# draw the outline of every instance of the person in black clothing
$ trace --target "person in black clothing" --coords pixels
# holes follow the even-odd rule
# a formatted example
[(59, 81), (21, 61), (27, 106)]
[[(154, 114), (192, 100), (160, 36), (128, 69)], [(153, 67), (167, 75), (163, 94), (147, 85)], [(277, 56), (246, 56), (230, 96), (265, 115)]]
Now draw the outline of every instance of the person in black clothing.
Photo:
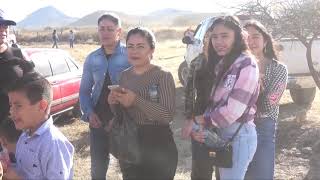
[(182, 130), (182, 137), (187, 138), (191, 136), (192, 148), (192, 163), (191, 180), (211, 180), (214, 169), (213, 163), (209, 157), (207, 148), (198, 142), (194, 140), (191, 134), (192, 125), (194, 120), (194, 117), (203, 114), (208, 104), (209, 96), (211, 92), (213, 83), (215, 79), (214, 73), (212, 70), (213, 66), (213, 62), (208, 60), (208, 51), (207, 51), (210, 35), (210, 30), (208, 29), (205, 35), (203, 40), (204, 44), (203, 48), (203, 52), (197, 56), (194, 60), (192, 60), (188, 74), (186, 87), (185, 90), (185, 111), (186, 121), (184, 126)]
[[(23, 55), (20, 49), (18, 48), (10, 47), (8, 44), (8, 40), (7, 38), (9, 34), (9, 26), (14, 25), (16, 25), (15, 21), (9, 20), (5, 17), (5, 13), (0, 8), (0, 62), (7, 60), (10, 60), (16, 57), (23, 59)], [(3, 89), (6, 82), (1, 82), (2, 84), (0, 87), (0, 122), (4, 119), (5, 119), (9, 112), (9, 107), (8, 98), (6, 94)], [(10, 80), (8, 76), (5, 72), (1, 71), (0, 70), (0, 75), (1, 77), (5, 77), (3, 81), (8, 81)], [(2, 68), (7, 65), (2, 64), (1, 66), (3, 66)], [(5, 63), (6, 64), (9, 66), (9, 64)]]

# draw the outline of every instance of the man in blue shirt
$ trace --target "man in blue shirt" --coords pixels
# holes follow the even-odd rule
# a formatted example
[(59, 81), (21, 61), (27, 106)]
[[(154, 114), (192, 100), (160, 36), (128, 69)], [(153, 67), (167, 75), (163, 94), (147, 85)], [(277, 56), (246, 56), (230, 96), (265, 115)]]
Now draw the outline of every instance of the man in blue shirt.
[(120, 42), (121, 30), (121, 25), (120, 18), (114, 14), (111, 13), (100, 16), (98, 20), (98, 34), (102, 46), (88, 55), (83, 66), (83, 72), (80, 89), (80, 105), (83, 113), (82, 120), (89, 122), (90, 130), (90, 143), (91, 165), (91, 175), (92, 179), (105, 179), (109, 161), (109, 133), (104, 130), (104, 126), (108, 125), (113, 116), (108, 103), (105, 101), (110, 91), (106, 86), (113, 84), (118, 84), (120, 73), (124, 70), (129, 67), (125, 45)]

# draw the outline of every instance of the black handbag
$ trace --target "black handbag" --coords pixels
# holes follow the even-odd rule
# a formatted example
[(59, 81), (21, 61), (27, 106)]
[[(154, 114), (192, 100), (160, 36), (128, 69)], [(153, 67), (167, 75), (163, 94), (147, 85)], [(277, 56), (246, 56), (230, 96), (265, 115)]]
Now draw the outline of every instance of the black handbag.
[(116, 115), (114, 120), (113, 121), (112, 128), (110, 132), (110, 153), (115, 157), (120, 160), (133, 164), (139, 164), (141, 161), (141, 154), (139, 142), (138, 137), (138, 127), (135, 121), (131, 118), (129, 114), (125, 109), (125, 108), (120, 105), (117, 105), (116, 109), (117, 109)]
[(215, 166), (225, 168), (232, 168), (233, 164), (232, 159), (233, 161), (233, 150), (232, 143), (234, 139), (243, 125), (244, 123), (245, 122), (241, 122), (241, 123), (234, 134), (230, 139), (226, 141), (219, 137), (214, 129), (212, 129), (208, 130), (208, 138), (206, 138), (205, 144), (207, 148), (208, 152), (208, 156), (212, 161)]

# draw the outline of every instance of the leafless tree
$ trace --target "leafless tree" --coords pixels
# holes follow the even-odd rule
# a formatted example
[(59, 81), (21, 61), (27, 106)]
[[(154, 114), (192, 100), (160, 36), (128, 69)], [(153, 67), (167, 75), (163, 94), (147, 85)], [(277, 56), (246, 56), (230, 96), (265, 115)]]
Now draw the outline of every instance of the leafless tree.
[(247, 15), (252, 17), (262, 22), (267, 28), (272, 30), (272, 34), (276, 37), (294, 37), (298, 39), (306, 48), (306, 56), (309, 69), (312, 76), (315, 82), (320, 90), (320, 72), (314, 68), (314, 63), (313, 63), (311, 54), (313, 41), (320, 37), (320, 0), (251, 0), (246, 3), (239, 6), (237, 14)]

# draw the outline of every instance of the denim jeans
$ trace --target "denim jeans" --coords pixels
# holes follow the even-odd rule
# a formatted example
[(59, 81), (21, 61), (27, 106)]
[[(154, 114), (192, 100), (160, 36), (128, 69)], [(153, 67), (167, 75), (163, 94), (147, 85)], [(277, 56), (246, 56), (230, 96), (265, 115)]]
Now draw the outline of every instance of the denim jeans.
[(102, 128), (90, 128), (90, 145), (91, 165), (91, 178), (94, 179), (106, 179), (106, 173), (108, 168), (109, 162), (109, 136), (107, 132)]
[(252, 161), (249, 166), (246, 176), (246, 179), (255, 179), (268, 180), (272, 180), (274, 176), (275, 151), (275, 147), (276, 125), (276, 121), (270, 118), (260, 118), (262, 119), (257, 119), (255, 120), (257, 132), (258, 139), (258, 143), (257, 150)]
[[(233, 167), (231, 168), (219, 168), (220, 178), (221, 180), (225, 180), (235, 179), (239, 180), (244, 179), (245, 174), (247, 170), (248, 166), (252, 159), (256, 150), (257, 144), (257, 136), (255, 126), (253, 122), (249, 122), (244, 124), (238, 133), (232, 144), (233, 146)], [(237, 129), (239, 127), (240, 123), (236, 122), (226, 128), (223, 128), (219, 129), (219, 132), (223, 138), (228, 139), (226, 138), (231, 138)]]

